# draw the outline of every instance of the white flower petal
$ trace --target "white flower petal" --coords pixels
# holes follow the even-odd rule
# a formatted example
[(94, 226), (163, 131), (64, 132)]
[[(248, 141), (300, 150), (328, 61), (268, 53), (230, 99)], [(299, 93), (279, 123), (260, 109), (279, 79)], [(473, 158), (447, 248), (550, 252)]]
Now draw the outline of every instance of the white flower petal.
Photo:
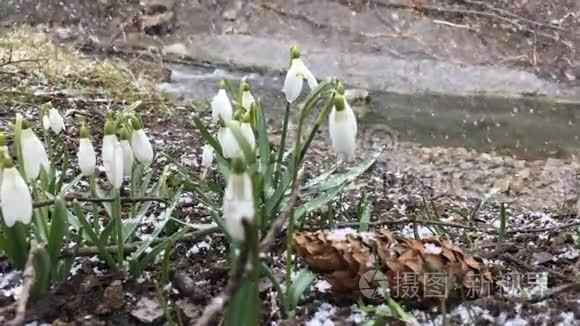
[(123, 162), (124, 166), (123, 169), (123, 173), (125, 177), (131, 177), (133, 162), (134, 164), (134, 154), (130, 144), (128, 140), (122, 140), (121, 139), (120, 144), (123, 150)]
[(119, 189), (122, 185), (124, 172), (123, 155), (123, 149), (120, 143), (115, 143), (110, 160), (103, 161), (108, 180), (112, 184), (115, 189)]
[(252, 150), (254, 150), (256, 146), (256, 142), (254, 133), (250, 124), (248, 123), (242, 123), (240, 127), (240, 130), (245, 139), (248, 143), (250, 146)]
[(79, 164), (79, 167), (83, 176), (90, 176), (94, 174), (94, 172), (96, 165), (96, 154), (93, 146), (89, 139), (90, 138), (80, 138), (79, 143), (79, 148), (77, 156)]
[(301, 59), (294, 59), (297, 69), (299, 75), (303, 75), (301, 76), (306, 79), (310, 89), (312, 90), (316, 88), (318, 85), (318, 83), (315, 77), (311, 71), (309, 70)]
[(154, 155), (152, 146), (144, 130), (145, 129), (134, 130), (131, 139), (131, 146), (133, 150), (135, 158), (141, 163), (145, 165), (149, 165), (153, 160)]
[(56, 109), (53, 108), (48, 111), (48, 115), (50, 123), (50, 127), (54, 133), (58, 134), (59, 133), (63, 130), (65, 129), (64, 119)]
[(220, 117), (223, 121), (227, 122), (233, 119), (233, 108), (225, 89), (220, 89), (217, 94), (213, 98), (211, 103), (212, 111), (212, 116), (213, 122), (218, 122)]
[(30, 223), (33, 209), (30, 191), (25, 181), (15, 167), (11, 167), (3, 170), (3, 180), (0, 188), (1, 208), (5, 224), (10, 227), (14, 225), (18, 221), (26, 224)]
[(21, 135), (21, 141), (22, 153), (24, 164), (24, 170), (28, 179), (36, 179), (40, 172), (41, 167), (48, 171), (50, 166), (49, 160), (43, 144), (33, 131), (31, 128), (22, 130)]
[[(294, 64), (292, 64), (286, 75), (284, 83), (283, 91), (285, 94), (286, 98), (289, 103), (293, 103), (297, 99), (301, 92), (303, 85), (303, 77), (299, 73)], [(296, 59), (292, 61), (294, 63)]]
[(244, 91), (242, 94), (242, 107), (247, 111), (249, 111), (250, 110), (253, 103), (255, 103), (255, 100), (253, 96), (250, 91)]
[(245, 235), (242, 221), (245, 219), (249, 221), (254, 221), (255, 212), (252, 182), (250, 176), (246, 173), (242, 174), (233, 174), (229, 176), (224, 194), (223, 211), (223, 215), (226, 229), (232, 238), (238, 241), (242, 241), (245, 239)]
[(227, 127), (222, 127), (218, 132), (218, 140), (222, 148), (222, 151), (225, 158), (230, 158), (239, 157), (241, 154), (241, 150), (239, 145), (232, 131)]
[(115, 146), (120, 143), (117, 138), (114, 134), (109, 135), (105, 135), (103, 138), (102, 147), (102, 156), (103, 166), (105, 170), (106, 175), (109, 180), (113, 180), (112, 168), (114, 157)]
[(204, 145), (203, 148), (201, 165), (207, 168), (209, 168), (212, 164), (214, 157), (214, 150), (212, 146), (208, 145)]
[(338, 156), (344, 156), (345, 159), (349, 160), (353, 158), (355, 153), (356, 145), (357, 124), (355, 115), (348, 103), (345, 100), (345, 109), (342, 111), (338, 111), (334, 107), (329, 117), (329, 131), (332, 144), (333, 147)]
[(43, 129), (47, 130), (51, 127), (51, 123), (48, 115), (46, 113), (42, 118), (42, 125)]

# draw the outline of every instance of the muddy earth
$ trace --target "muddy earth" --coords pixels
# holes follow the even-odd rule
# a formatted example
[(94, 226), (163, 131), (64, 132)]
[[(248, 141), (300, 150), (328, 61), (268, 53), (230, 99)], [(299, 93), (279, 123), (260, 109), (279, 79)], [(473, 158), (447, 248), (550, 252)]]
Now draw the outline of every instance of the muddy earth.
[[(465, 324), (490, 325), (576, 325), (580, 319), (578, 202), (580, 187), (580, 53), (580, 2), (572, 0), (543, 1), (403, 0), (348, 1), (334, 0), (308, 1), (161, 1), (5, 0), (0, 3), (0, 27), (4, 33), (24, 27), (60, 45), (78, 49), (86, 60), (111, 60), (129, 66), (133, 75), (146, 74), (156, 83), (156, 89), (168, 94), (161, 105), (142, 105), (140, 109), (157, 150), (201, 175), (199, 163), (203, 141), (190, 123), (192, 114), (201, 115), (210, 126), (207, 99), (214, 94), (219, 79), (247, 80), (267, 107), (273, 143), (279, 142), (280, 120), (284, 99), (281, 94), (288, 45), (300, 43), (305, 60), (319, 78), (334, 75), (344, 80), (359, 120), (358, 159), (352, 165), (383, 149), (376, 163), (359, 182), (373, 201), (371, 222), (378, 224), (399, 219), (422, 219), (435, 214), (445, 223), (468, 225), (471, 229), (448, 227), (449, 236), (467, 252), (481, 255), (505, 275), (536, 275), (546, 273), (549, 283), (539, 302), (524, 298), (517, 284), (505, 284), (500, 294), (450, 305), (445, 322), (439, 307), (404, 307), (419, 325)], [(96, 257), (77, 257), (73, 276), (53, 288), (49, 297), (30, 305), (26, 318), (30, 325), (162, 325), (164, 321), (154, 282), (159, 277), (160, 265), (155, 263), (139, 280), (109, 272)], [(163, 291), (174, 314), (180, 315), (185, 324), (194, 322), (210, 299), (221, 291), (228, 278), (227, 241), (216, 234), (177, 243), (171, 257), (172, 282)], [(297, 311), (297, 325), (359, 325), (380, 314), (380, 309), (365, 310), (355, 301), (332, 295), (328, 283), (320, 278), (307, 291)], [(50, 98), (65, 110), (81, 111), (100, 118), (106, 109), (123, 109), (124, 101), (81, 101), (64, 91), (40, 83)], [(12, 303), (18, 295), (21, 277), (0, 254), (0, 306)], [(314, 177), (329, 167), (324, 162), (331, 154), (326, 127), (321, 129), (307, 163), (307, 177)], [(211, 223), (208, 211), (186, 192), (177, 214), (185, 223)], [(359, 194), (353, 190), (333, 206), (337, 225), (353, 226)], [(16, 105), (0, 96), (0, 126), (4, 129), (17, 110), (36, 120), (38, 102)], [(283, 324), (274, 289), (266, 283), (260, 290), (264, 306), (264, 324)], [(389, 228), (407, 237), (435, 235), (433, 228), (408, 224), (390, 224)], [(508, 230), (503, 246), (496, 249), (497, 234), (488, 231), (498, 229), (501, 204), (507, 205)], [(279, 279), (284, 276), (284, 246), (282, 239), (269, 258)], [(20, 74), (1, 74), (0, 92), (8, 92), (22, 85)], [(140, 228), (145, 236), (157, 224), (154, 211)], [(321, 217), (314, 213), (309, 228), (317, 225)], [(396, 319), (386, 313), (383, 319), (396, 324)], [(72, 143), (75, 130), (68, 133)]]

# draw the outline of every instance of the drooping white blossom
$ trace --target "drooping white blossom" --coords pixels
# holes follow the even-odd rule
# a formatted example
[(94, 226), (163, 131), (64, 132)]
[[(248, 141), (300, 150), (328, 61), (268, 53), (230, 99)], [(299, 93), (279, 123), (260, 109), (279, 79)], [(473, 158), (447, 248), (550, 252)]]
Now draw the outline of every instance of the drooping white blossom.
[(82, 137), (79, 140), (79, 147), (77, 155), (80, 170), (82, 175), (86, 176), (90, 176), (94, 175), (96, 164), (96, 154), (93, 146), (89, 138), (80, 136)]
[(341, 156), (348, 160), (352, 159), (355, 153), (356, 145), (357, 123), (355, 114), (348, 103), (342, 95), (335, 95), (335, 105), (332, 110), (329, 117), (329, 131), (332, 144), (337, 156)]
[(107, 177), (109, 181), (115, 189), (119, 189), (122, 185), (124, 174), (124, 170), (123, 155), (124, 157), (123, 149), (120, 143), (118, 142), (113, 145), (112, 154), (109, 160), (103, 161), (103, 162)]
[(124, 163), (123, 173), (125, 177), (131, 177), (133, 164), (134, 162), (134, 154), (130, 144), (128, 140), (124, 139), (120, 140), (120, 144), (123, 150), (123, 165)]
[(202, 156), (201, 165), (206, 168), (209, 168), (212, 164), (214, 157), (214, 150), (212, 146), (206, 144), (206, 145), (203, 146)]
[(50, 108), (48, 112), (48, 116), (50, 123), (50, 127), (54, 133), (58, 134), (59, 133), (65, 129), (64, 119), (58, 111), (58, 110), (54, 108)]
[(4, 164), (3, 175), (3, 179), (0, 187), (1, 209), (5, 224), (9, 227), (12, 227), (16, 222), (20, 222), (26, 224), (30, 223), (33, 209), (31, 193), (26, 182), (22, 177), (17, 169), (13, 166), (11, 161), (5, 158), (3, 162), (10, 162)]
[(250, 146), (251, 149), (254, 150), (256, 146), (256, 142), (254, 133), (252, 128), (250, 124), (248, 123), (242, 123), (240, 127), (240, 130), (245, 139)]
[(21, 130), (21, 145), (23, 162), (25, 174), (28, 179), (35, 179), (39, 176), (41, 167), (48, 171), (50, 166), (49, 159), (43, 144), (31, 128), (26, 128)]
[(135, 159), (139, 162), (144, 165), (150, 165), (153, 160), (154, 156), (153, 148), (150, 141), (143, 128), (141, 124), (137, 119), (133, 119), (132, 124), (134, 129), (131, 135), (131, 145), (134, 155)]
[(218, 92), (213, 98), (211, 102), (212, 114), (212, 118), (214, 123), (218, 122), (221, 118), (224, 122), (228, 122), (232, 120), (233, 116), (233, 108), (225, 89), (221, 88)]
[(249, 222), (254, 222), (255, 211), (252, 181), (249, 175), (245, 172), (233, 172), (228, 178), (223, 199), (223, 217), (228, 234), (235, 240), (240, 241), (244, 241), (245, 237), (244, 227), (242, 223), (243, 219)]
[(113, 180), (112, 169), (116, 145), (120, 143), (115, 133), (115, 127), (112, 121), (107, 120), (105, 123), (101, 154), (102, 156), (103, 166), (108, 180)]
[[(242, 149), (230, 127), (227, 126), (220, 129), (217, 137), (222, 149), (224, 157), (231, 158), (240, 157), (243, 153)], [(232, 124), (236, 124), (239, 128), (240, 132), (253, 151), (256, 145), (255, 136), (252, 129), (251, 125), (248, 123), (244, 123), (232, 122)]]
[(318, 83), (312, 72), (308, 69), (300, 57), (299, 51), (294, 46), (291, 50), (291, 64), (285, 78), (283, 90), (289, 103), (293, 103), (297, 99), (301, 92), (303, 87), (303, 80), (306, 79), (311, 90), (317, 87)]
[(255, 102), (255, 99), (251, 93), (250, 90), (244, 90), (242, 93), (242, 107), (247, 111), (249, 111), (251, 108), (252, 104), (256, 103)]
[(237, 141), (233, 133), (229, 127), (222, 127), (218, 132), (217, 138), (222, 148), (223, 156), (226, 158), (233, 158), (242, 155)]
[(42, 116), (42, 126), (44, 130), (46, 130), (50, 129), (51, 125), (50, 119), (47, 113)]

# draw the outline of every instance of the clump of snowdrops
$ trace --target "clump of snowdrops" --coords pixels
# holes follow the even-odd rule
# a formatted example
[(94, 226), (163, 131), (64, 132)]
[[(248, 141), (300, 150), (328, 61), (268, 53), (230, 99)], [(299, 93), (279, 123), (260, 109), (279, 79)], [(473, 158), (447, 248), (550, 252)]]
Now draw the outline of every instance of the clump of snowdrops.
[[(84, 249), (89, 254), (98, 255), (113, 271), (125, 270), (128, 262), (130, 271), (136, 274), (163, 249), (162, 244), (154, 246), (153, 241), (147, 241), (133, 251), (131, 257), (126, 257), (125, 245), (136, 239), (136, 228), (149, 211), (153, 201), (166, 201), (172, 203), (164, 214), (170, 215), (175, 207), (175, 200), (161, 198), (166, 170), (156, 184), (151, 181), (154, 173), (150, 166), (154, 158), (153, 148), (138, 115), (129, 111), (107, 116), (104, 128), (101, 151), (102, 167), (106, 178), (98, 178), (96, 153), (87, 123), (83, 122), (79, 125), (77, 154), (75, 158), (69, 157), (68, 143), (65, 138), (66, 128), (65, 121), (58, 109), (47, 103), (40, 110), (39, 128), (18, 113), (10, 131), (0, 134), (0, 248), (6, 255), (14, 268), (23, 270), (27, 261), (33, 262), (35, 271), (34, 295), (41, 295), (47, 291), (52, 281), (65, 279), (69, 274), (75, 256)], [(72, 162), (77, 165), (80, 174), (75, 177), (66, 177)], [(78, 194), (82, 181), (88, 181), (89, 186), (84, 193)], [(122, 218), (122, 210), (130, 207), (130, 212)], [(164, 195), (172, 195), (166, 190)]]
[[(270, 144), (265, 112), (259, 99), (252, 94), (250, 85), (243, 80), (237, 88), (227, 81), (221, 81), (217, 94), (211, 99), (212, 120), (218, 127), (217, 133), (212, 133), (198, 116), (194, 116), (194, 122), (206, 142), (202, 152), (202, 166), (209, 168), (216, 162), (217, 168), (223, 177), (225, 185), (217, 189), (225, 189), (216, 194), (221, 200), (212, 200), (210, 194), (197, 190), (199, 196), (210, 209), (215, 222), (222, 227), (230, 242), (230, 260), (232, 267), (229, 283), (224, 292), (209, 304), (198, 324), (208, 323), (225, 306), (225, 325), (258, 325), (260, 318), (260, 303), (258, 295), (258, 280), (264, 277), (268, 278), (277, 292), (283, 315), (287, 317), (292, 316), (303, 292), (314, 279), (314, 275), (306, 270), (299, 272), (296, 278), (292, 278), (292, 249), (289, 244), (293, 230), (304, 222), (308, 215), (326, 207), (336, 200), (352, 181), (372, 165), (377, 156), (370, 158), (343, 174), (325, 173), (303, 184), (302, 177), (305, 159), (312, 142), (323, 124), (328, 121), (329, 139), (338, 162), (355, 159), (357, 123), (355, 114), (346, 100), (342, 83), (329, 77), (319, 83), (302, 59), (299, 50), (293, 46), (290, 51), (290, 63), (282, 90), (287, 99), (282, 122), (280, 144)], [(268, 251), (273, 245), (274, 239), (286, 229), (286, 256), (285, 279), (280, 281), (267, 262)], [(200, 189), (210, 189), (217, 188), (190, 174), (187, 178)], [(291, 142), (288, 138), (288, 124), (295, 115), (296, 136)], [(298, 193), (311, 197), (308, 202), (297, 203)]]

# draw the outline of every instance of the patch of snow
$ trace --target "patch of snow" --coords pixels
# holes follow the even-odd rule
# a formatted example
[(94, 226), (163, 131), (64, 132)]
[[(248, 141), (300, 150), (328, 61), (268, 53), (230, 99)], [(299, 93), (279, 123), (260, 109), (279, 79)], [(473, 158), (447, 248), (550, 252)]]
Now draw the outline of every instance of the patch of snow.
[(209, 250), (210, 248), (210, 244), (204, 240), (193, 245), (191, 249), (187, 251), (186, 256), (189, 257), (192, 255), (196, 255), (197, 254), (201, 251), (205, 249), (205, 250)]
[(562, 248), (561, 247), (560, 253), (557, 257), (558, 259), (562, 259), (575, 260), (580, 254), (577, 249), (572, 246), (566, 246)]
[(556, 326), (568, 326), (577, 325), (576, 323), (576, 319), (573, 312), (562, 312), (559, 317), (562, 319), (561, 321), (556, 324)]
[(332, 287), (330, 283), (328, 281), (324, 280), (320, 280), (313, 285), (313, 286), (317, 291), (322, 293), (326, 292)]
[(336, 311), (336, 307), (328, 303), (322, 303), (317, 311), (314, 315), (313, 318), (306, 322), (306, 326), (334, 326), (335, 324), (330, 318), (334, 315)]
[(357, 233), (357, 231), (351, 228), (339, 228), (341, 229), (337, 229), (330, 231), (327, 235), (327, 239), (331, 241), (342, 241), (346, 240), (348, 235)]
[(427, 243), (423, 246), (425, 247), (425, 252), (428, 254), (438, 255), (442, 253), (442, 248), (432, 243)]

